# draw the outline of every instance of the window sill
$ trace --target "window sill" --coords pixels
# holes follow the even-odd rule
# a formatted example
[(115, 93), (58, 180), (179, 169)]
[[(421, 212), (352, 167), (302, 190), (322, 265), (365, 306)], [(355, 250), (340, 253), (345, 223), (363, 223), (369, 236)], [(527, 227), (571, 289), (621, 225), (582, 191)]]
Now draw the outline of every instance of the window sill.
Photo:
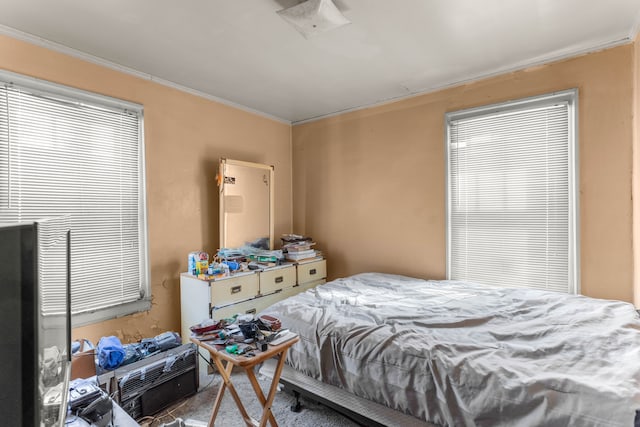
[(76, 314), (72, 314), (71, 318), (72, 328), (75, 328), (125, 316), (140, 312), (151, 310), (151, 299), (142, 299), (137, 301), (131, 302), (108, 308), (90, 312), (85, 312)]

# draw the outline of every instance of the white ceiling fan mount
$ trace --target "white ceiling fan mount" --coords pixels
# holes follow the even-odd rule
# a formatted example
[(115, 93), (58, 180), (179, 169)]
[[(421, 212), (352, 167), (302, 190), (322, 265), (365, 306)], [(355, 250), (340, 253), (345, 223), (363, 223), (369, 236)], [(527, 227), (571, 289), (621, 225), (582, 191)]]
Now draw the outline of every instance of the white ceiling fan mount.
[(281, 10), (277, 12), (283, 19), (291, 25), (306, 38), (312, 37), (343, 26), (351, 23), (340, 11), (331, 0), (308, 0), (294, 6)]

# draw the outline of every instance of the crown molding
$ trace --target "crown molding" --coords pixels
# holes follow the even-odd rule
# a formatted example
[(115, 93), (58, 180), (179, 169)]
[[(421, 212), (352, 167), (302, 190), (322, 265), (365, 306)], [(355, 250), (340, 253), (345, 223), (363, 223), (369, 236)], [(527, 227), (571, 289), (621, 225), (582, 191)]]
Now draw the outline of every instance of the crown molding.
[[(460, 79), (454, 80), (427, 88), (423, 90), (413, 91), (408, 94), (354, 107), (306, 119), (291, 122), (293, 126), (317, 121), (353, 112), (381, 106), (417, 97), (449, 88), (455, 87), (498, 76), (524, 70), (528, 68), (549, 64), (583, 55), (616, 47), (632, 43), (635, 39), (628, 35), (620, 39), (613, 41), (605, 42), (587, 47), (577, 48), (568, 48), (559, 50), (548, 55), (544, 55), (528, 60), (517, 62), (504, 67), (499, 67), (487, 72), (476, 75), (470, 75)], [(640, 21), (637, 22), (639, 29), (640, 27)]]
[(98, 65), (149, 81), (218, 103), (259, 116), (285, 124), (291, 125), (291, 121), (221, 98), (192, 88), (139, 71), (64, 45), (0, 24), (0, 34), (7, 36), (58, 52), (67, 55)]
[(638, 35), (639, 30), (640, 32), (640, 11), (638, 11), (632, 26), (629, 32), (628, 37), (631, 41), (635, 41), (635, 40)]
[(559, 50), (547, 55), (511, 64), (505, 67), (499, 67), (478, 75), (471, 75), (400, 96), (381, 100), (320, 115), (300, 120), (288, 120), (191, 88), (145, 73), (46, 39), (0, 24), (0, 34), (4, 35), (61, 53), (92, 63), (168, 87), (256, 115), (288, 125), (299, 125), (366, 109), (373, 108), (439, 91), (445, 89), (522, 70), (533, 67), (560, 61), (574, 57), (631, 43), (634, 41), (640, 29), (640, 13), (638, 13), (632, 27), (626, 36), (617, 40), (605, 42), (590, 46), (574, 47)]

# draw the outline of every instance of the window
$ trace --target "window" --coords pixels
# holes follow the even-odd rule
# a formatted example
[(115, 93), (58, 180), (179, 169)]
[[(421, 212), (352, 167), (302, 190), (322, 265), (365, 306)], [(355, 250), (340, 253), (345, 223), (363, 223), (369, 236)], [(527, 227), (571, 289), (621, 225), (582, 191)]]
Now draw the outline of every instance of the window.
[(572, 90), (496, 105), (450, 113), (446, 116), (447, 189), (447, 278), (502, 286), (535, 288), (573, 293), (578, 292), (577, 247), (576, 138), (575, 106), (577, 91)]
[(150, 292), (148, 280), (142, 125), (142, 110), (141, 106), (9, 73), (4, 71), (0, 75), (0, 222), (13, 223), (67, 215), (71, 226), (71, 297), (74, 326), (150, 308)]

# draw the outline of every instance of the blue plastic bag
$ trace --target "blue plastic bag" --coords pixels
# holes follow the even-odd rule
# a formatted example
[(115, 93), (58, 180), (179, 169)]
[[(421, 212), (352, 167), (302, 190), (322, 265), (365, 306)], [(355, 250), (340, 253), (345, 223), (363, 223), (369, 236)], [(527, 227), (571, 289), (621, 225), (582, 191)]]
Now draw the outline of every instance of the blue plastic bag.
[(114, 336), (109, 336), (107, 337), (102, 337), (99, 342), (97, 348), (98, 360), (99, 366), (107, 370), (112, 370), (118, 367), (123, 362), (125, 355), (125, 351), (123, 346), (118, 338)]

